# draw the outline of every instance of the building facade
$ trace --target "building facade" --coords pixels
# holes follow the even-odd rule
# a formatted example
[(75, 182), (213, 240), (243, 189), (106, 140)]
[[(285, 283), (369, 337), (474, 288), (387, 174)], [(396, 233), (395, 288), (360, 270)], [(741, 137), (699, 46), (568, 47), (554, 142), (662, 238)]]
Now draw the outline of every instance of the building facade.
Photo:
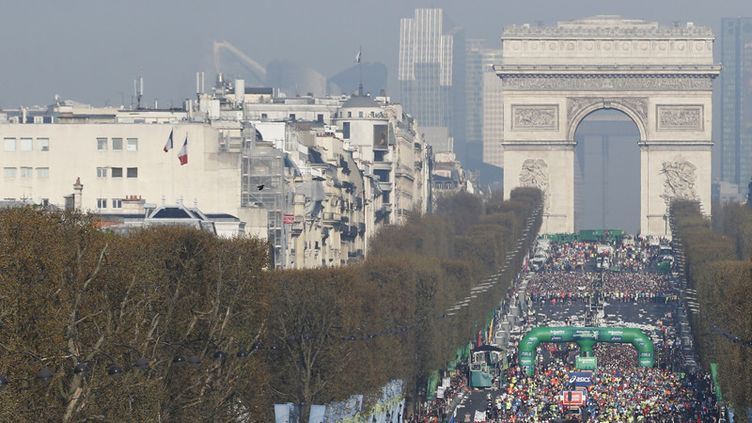
[(723, 68), (720, 77), (721, 90), (720, 97), (720, 112), (721, 134), (719, 153), (720, 157), (720, 179), (736, 185), (741, 196), (745, 196), (748, 183), (752, 180), (752, 17), (723, 19), (720, 37), (721, 61)]
[(3, 173), (0, 183), (0, 201), (64, 206), (99, 214), (111, 229), (147, 227), (154, 222), (149, 210), (190, 210), (179, 222), (212, 226), (217, 234), (251, 234), (269, 240), (274, 266), (291, 268), (338, 266), (365, 257), (369, 240), (383, 224), (402, 224), (410, 212), (425, 213), (430, 205), (431, 152), (414, 120), (385, 97), (354, 96), (350, 98), (279, 97), (272, 89), (246, 89), (242, 80), (229, 83), (220, 78), (212, 93), (197, 92), (196, 102), (189, 100), (181, 110), (120, 110), (60, 102), (47, 108), (0, 111), (0, 161)]
[(503, 62), (494, 68), (503, 82), (504, 120), (504, 196), (518, 186), (534, 186), (544, 192), (543, 233), (573, 232), (574, 228), (574, 161), (577, 127), (591, 112), (603, 109), (616, 109), (627, 115), (638, 127), (640, 155), (640, 232), (645, 235), (670, 236), (668, 206), (676, 199), (698, 200), (708, 216), (711, 210), (712, 85), (721, 68), (713, 63), (713, 31), (709, 28), (687, 23), (682, 26), (664, 27), (655, 22), (628, 19), (607, 15), (557, 23), (557, 26), (539, 27), (524, 24), (505, 28), (502, 37)]

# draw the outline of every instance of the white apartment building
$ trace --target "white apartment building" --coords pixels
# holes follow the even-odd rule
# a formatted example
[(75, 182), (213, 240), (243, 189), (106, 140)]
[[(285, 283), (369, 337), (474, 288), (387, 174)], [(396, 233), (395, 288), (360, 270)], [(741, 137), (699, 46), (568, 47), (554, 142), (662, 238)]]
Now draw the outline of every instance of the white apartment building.
[(410, 211), (422, 213), (428, 212), (430, 205), (430, 170), (431, 152), (414, 120), (403, 112), (400, 104), (388, 104), (388, 99), (379, 97), (380, 103), (368, 96), (352, 96), (340, 109), (334, 121), (342, 129), (342, 136), (366, 175), (372, 175), (378, 183), (385, 209), (390, 215), (386, 223), (402, 224)]
[[(82, 208), (89, 211), (112, 212), (122, 209), (122, 200), (131, 195), (139, 196), (153, 204), (184, 204), (211, 212), (237, 213), (240, 205), (240, 193), (239, 152), (222, 151), (220, 145), (220, 130), (206, 124), (183, 122), (168, 123), (86, 123), (0, 124), (2, 176), (0, 180), (0, 196), (4, 199), (12, 200), (30, 199), (37, 203), (64, 204), (64, 197), (72, 192), (72, 185), (79, 178), (83, 185)], [(187, 139), (188, 164), (181, 165), (177, 155)], [(173, 148), (165, 153), (163, 148), (171, 132), (173, 133)]]

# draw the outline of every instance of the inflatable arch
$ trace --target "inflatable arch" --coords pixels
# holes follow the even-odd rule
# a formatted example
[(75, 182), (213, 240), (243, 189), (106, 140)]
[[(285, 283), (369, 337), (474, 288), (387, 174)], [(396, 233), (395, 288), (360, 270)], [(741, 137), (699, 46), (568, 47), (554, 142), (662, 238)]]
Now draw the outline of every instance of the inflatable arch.
[(654, 346), (652, 341), (641, 329), (614, 327), (538, 327), (529, 331), (521, 340), (519, 344), (519, 363), (531, 377), (535, 372), (536, 350), (541, 343), (565, 343), (574, 342), (579, 345), (581, 356), (588, 357), (593, 356), (592, 348), (597, 342), (616, 343), (631, 343), (638, 352), (638, 363), (640, 367), (654, 367)]

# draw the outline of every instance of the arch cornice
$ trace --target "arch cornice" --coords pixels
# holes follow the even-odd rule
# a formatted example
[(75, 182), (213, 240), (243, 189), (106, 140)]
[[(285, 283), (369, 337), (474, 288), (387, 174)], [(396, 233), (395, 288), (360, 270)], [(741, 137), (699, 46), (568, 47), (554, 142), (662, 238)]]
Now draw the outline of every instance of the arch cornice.
[(613, 109), (618, 110), (626, 114), (636, 125), (640, 134), (640, 143), (647, 142), (648, 115), (648, 101), (647, 97), (567, 97), (567, 142), (576, 143), (575, 136), (577, 128), (584, 118), (591, 113), (597, 110), (606, 109)]

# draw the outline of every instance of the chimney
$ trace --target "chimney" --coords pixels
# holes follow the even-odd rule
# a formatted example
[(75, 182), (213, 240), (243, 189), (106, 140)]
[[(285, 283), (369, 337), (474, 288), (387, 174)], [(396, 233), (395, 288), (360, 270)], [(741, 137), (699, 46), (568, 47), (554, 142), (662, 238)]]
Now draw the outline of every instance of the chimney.
[(83, 184), (81, 184), (80, 177), (77, 177), (76, 181), (73, 186), (74, 190), (74, 208), (77, 212), (82, 210), (82, 196)]

